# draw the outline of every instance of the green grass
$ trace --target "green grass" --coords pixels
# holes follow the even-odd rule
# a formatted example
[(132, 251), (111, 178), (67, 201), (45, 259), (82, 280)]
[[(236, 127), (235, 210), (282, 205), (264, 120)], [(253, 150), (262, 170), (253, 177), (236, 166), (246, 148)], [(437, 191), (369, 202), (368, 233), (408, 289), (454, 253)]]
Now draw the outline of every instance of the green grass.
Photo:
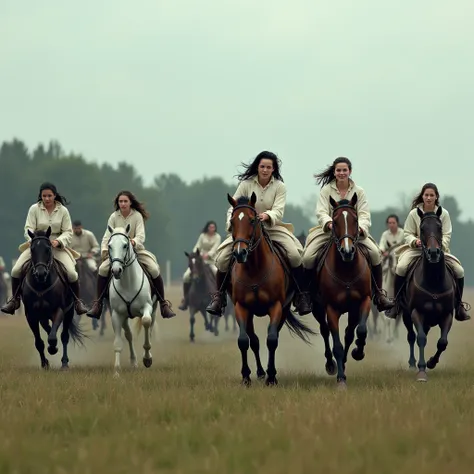
[[(180, 313), (173, 321), (159, 320), (156, 338), (152, 342), (153, 366), (146, 370), (141, 364), (142, 334), (135, 344), (140, 363), (138, 371), (129, 370), (127, 345), (125, 341), (122, 357), (123, 371), (119, 379), (113, 379), (113, 339), (110, 322), (103, 340), (89, 330), (92, 339), (86, 342), (87, 349), (71, 349), (71, 370), (42, 372), (31, 334), (22, 316), (0, 318), (0, 473), (155, 473), (310, 473), (314, 472), (368, 474), (400, 473), (403, 469), (413, 473), (471, 473), (474, 468), (473, 429), (474, 375), (473, 322), (455, 323), (450, 336), (450, 346), (436, 369), (428, 373), (429, 381), (425, 384), (415, 383), (415, 373), (406, 370), (408, 350), (403, 329), (400, 342), (391, 348), (382, 342), (368, 342), (366, 359), (360, 363), (349, 359), (347, 367), (348, 387), (346, 392), (337, 391), (335, 379), (325, 375), (322, 339), (316, 336), (311, 347), (293, 338), (283, 328), (277, 356), (279, 387), (268, 388), (256, 381), (253, 354), (250, 358), (254, 383), (248, 390), (240, 386), (240, 358), (235, 334), (225, 333), (221, 322), (221, 336), (217, 338), (204, 332), (202, 322), (198, 317), (196, 344), (188, 343), (187, 315)], [(262, 349), (262, 359), (266, 364), (265, 319), (257, 323)], [(430, 334), (427, 354), (434, 352), (438, 330)], [(59, 367), (60, 354), (48, 357), (53, 367)], [(179, 294), (174, 291), (172, 299), (176, 308)], [(87, 330), (91, 322), (84, 320)]]

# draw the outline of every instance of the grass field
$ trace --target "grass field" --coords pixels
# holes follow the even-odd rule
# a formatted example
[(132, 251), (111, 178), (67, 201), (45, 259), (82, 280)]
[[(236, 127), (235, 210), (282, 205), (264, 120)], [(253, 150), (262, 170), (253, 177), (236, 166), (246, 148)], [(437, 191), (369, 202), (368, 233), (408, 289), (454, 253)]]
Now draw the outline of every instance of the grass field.
[[(0, 317), (0, 473), (62, 474), (115, 473), (289, 473), (293, 474), (314, 472), (367, 474), (376, 473), (471, 473), (474, 469), (474, 322), (455, 323), (450, 335), (450, 345), (426, 384), (415, 383), (415, 373), (407, 371), (408, 349), (403, 326), (400, 340), (391, 347), (380, 341), (369, 341), (365, 361), (356, 362), (350, 358), (347, 365), (348, 391), (337, 391), (335, 379), (325, 375), (322, 338), (315, 336), (311, 347), (291, 337), (286, 328), (282, 330), (277, 357), (279, 387), (268, 388), (255, 380), (255, 363), (251, 354), (253, 386), (248, 390), (240, 386), (240, 356), (234, 332), (225, 333), (222, 320), (220, 337), (205, 333), (201, 318), (196, 325), (196, 344), (188, 342), (188, 315), (180, 312), (173, 320), (163, 321), (160, 316), (152, 346), (153, 366), (146, 370), (141, 363), (143, 333), (135, 344), (140, 363), (139, 370), (129, 370), (127, 343), (122, 354), (123, 374), (118, 380), (113, 378), (113, 339), (110, 321), (103, 339), (91, 330), (89, 318), (83, 318), (83, 326), (90, 336), (85, 349), (73, 348), (70, 353), (71, 371), (41, 371), (32, 336), (23, 316)], [(257, 323), (263, 361), (266, 366), (265, 330), (268, 318)], [(437, 329), (430, 336), (427, 354), (434, 352), (438, 335)], [(60, 366), (61, 351), (48, 359), (54, 368)], [(176, 309), (180, 295), (177, 287), (169, 295)], [(474, 294), (472, 290), (466, 299), (473, 304)], [(309, 315), (304, 320), (317, 328)]]

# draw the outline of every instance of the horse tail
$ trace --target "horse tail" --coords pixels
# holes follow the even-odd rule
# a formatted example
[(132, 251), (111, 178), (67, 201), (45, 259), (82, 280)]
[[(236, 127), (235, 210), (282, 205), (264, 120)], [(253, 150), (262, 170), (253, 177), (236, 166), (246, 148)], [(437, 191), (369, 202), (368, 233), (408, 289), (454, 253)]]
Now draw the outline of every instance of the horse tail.
[(69, 334), (71, 338), (75, 344), (80, 346), (85, 347), (84, 340), (84, 339), (89, 337), (83, 332), (84, 331), (80, 328), (79, 324), (75, 318), (73, 317), (70, 323), (69, 328)]
[(292, 312), (293, 311), (289, 311), (285, 320), (285, 324), (288, 328), (291, 334), (298, 337), (302, 340), (309, 345), (312, 345), (307, 335), (316, 335), (318, 334), (299, 320), (295, 316)]

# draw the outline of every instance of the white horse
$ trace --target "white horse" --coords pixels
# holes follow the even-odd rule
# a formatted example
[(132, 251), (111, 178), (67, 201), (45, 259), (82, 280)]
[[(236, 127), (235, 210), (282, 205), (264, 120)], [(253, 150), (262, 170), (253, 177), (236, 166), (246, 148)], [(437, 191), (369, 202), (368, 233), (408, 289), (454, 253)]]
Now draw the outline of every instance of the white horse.
[(121, 332), (123, 327), (130, 349), (130, 359), (132, 367), (137, 367), (137, 360), (133, 342), (132, 332), (129, 325), (129, 319), (138, 318), (139, 326), (145, 328), (143, 365), (148, 368), (152, 365), (152, 361), (150, 337), (155, 321), (155, 312), (157, 305), (157, 297), (152, 295), (151, 287), (148, 279), (138, 260), (129, 236), (130, 224), (125, 229), (120, 227), (113, 229), (108, 225), (108, 229), (111, 234), (108, 243), (108, 250), (111, 267), (112, 279), (109, 285), (109, 300), (112, 317), (112, 323), (115, 336), (114, 342), (115, 358), (115, 376), (119, 375), (120, 367), (120, 358), (123, 345)]

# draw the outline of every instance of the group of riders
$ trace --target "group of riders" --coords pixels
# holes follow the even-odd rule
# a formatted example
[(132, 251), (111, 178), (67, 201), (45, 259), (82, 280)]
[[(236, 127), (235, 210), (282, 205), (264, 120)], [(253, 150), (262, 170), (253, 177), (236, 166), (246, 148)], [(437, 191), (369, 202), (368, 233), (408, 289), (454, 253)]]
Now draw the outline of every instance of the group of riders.
[[(295, 282), (296, 291), (293, 303), (297, 314), (304, 315), (312, 312), (312, 298), (309, 292), (318, 253), (331, 239), (333, 222), (331, 201), (350, 200), (357, 193), (356, 207), (359, 229), (359, 245), (364, 246), (370, 261), (373, 280), (373, 300), (378, 309), (391, 318), (397, 318), (396, 300), (404, 284), (407, 271), (411, 262), (422, 254), (418, 208), (423, 212), (435, 212), (441, 204), (437, 185), (426, 183), (413, 201), (411, 210), (402, 229), (395, 214), (387, 218), (387, 228), (378, 244), (370, 235), (371, 215), (365, 191), (351, 179), (352, 163), (347, 157), (340, 157), (315, 177), (321, 188), (316, 206), (318, 225), (310, 229), (304, 245), (294, 236), (292, 224), (283, 222), (286, 200), (286, 188), (281, 173), (281, 161), (273, 152), (263, 151), (238, 176), (239, 184), (232, 198), (256, 195), (255, 209), (271, 241), (278, 243), (284, 249)], [(131, 191), (120, 191), (114, 199), (115, 210), (109, 217), (100, 247), (92, 232), (84, 229), (79, 221), (71, 222), (66, 200), (52, 183), (43, 183), (40, 187), (37, 202), (29, 208), (25, 225), (25, 241), (20, 247), (21, 253), (11, 272), (12, 296), (0, 311), (13, 315), (20, 305), (22, 280), (31, 257), (29, 232), (51, 229), (51, 241), (54, 258), (62, 264), (74, 296), (76, 313), (99, 319), (101, 315), (110, 275), (110, 261), (108, 255), (109, 228), (130, 226), (129, 236), (139, 261), (150, 277), (153, 291), (158, 295), (162, 318), (172, 318), (175, 314), (165, 297), (163, 281), (156, 256), (145, 248), (145, 222), (150, 215)], [(225, 308), (227, 282), (233, 262), (233, 238), (230, 232), (231, 206), (227, 214), (226, 230), (230, 233), (222, 243), (215, 221), (207, 222), (194, 247), (216, 275), (216, 289), (206, 310), (211, 314), (220, 316)], [(464, 271), (459, 261), (449, 250), (452, 228), (448, 211), (443, 209), (442, 218), (443, 238), (442, 247), (447, 261), (455, 275), (457, 284), (456, 319), (462, 321), (470, 319), (462, 300), (464, 284)], [(81, 256), (92, 271), (97, 273), (96, 299), (89, 311), (81, 300), (76, 261)], [(394, 297), (389, 297), (383, 287), (382, 259), (392, 251), (396, 246), (396, 271), (394, 289), (387, 289)], [(183, 299), (179, 308), (184, 311), (188, 306), (188, 296), (191, 284), (189, 268), (183, 276)], [(97, 269), (96, 258), (99, 254), (101, 262)]]

